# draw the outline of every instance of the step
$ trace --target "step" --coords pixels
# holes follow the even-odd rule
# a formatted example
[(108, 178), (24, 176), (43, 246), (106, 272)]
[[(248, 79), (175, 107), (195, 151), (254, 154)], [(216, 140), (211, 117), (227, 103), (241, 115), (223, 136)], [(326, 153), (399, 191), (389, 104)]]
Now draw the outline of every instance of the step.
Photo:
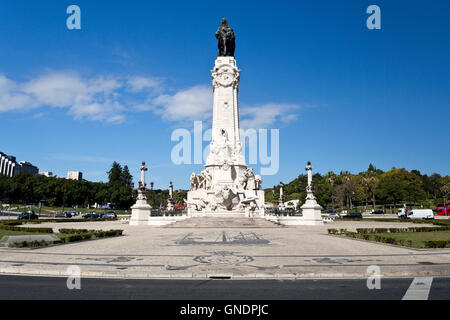
[(168, 228), (278, 228), (283, 226), (278, 224), (259, 217), (253, 217), (253, 218), (238, 216), (222, 216), (206, 217), (192, 217), (185, 220), (176, 222), (165, 227)]

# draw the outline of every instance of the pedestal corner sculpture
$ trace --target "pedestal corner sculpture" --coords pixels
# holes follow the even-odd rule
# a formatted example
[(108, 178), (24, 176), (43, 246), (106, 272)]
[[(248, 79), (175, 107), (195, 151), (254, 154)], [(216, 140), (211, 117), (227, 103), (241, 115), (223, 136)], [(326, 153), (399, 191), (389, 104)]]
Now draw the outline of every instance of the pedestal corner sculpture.
[(307, 194), (305, 203), (301, 206), (303, 218), (303, 225), (323, 225), (323, 220), (321, 216), (321, 211), (323, 208), (318, 204), (315, 196), (313, 192), (312, 175), (312, 167), (311, 162), (308, 162), (306, 168), (308, 179), (308, 184), (306, 188)]
[(210, 147), (210, 153), (207, 158), (204, 170), (198, 174), (192, 173), (190, 177), (190, 190), (186, 201), (189, 216), (223, 214), (264, 215), (264, 192), (261, 188), (262, 180), (261, 176), (253, 174), (253, 169), (247, 167), (242, 151), (242, 145), (240, 139), (239, 124), (238, 90), (240, 78), (240, 71), (237, 66), (234, 56), (235, 46), (235, 33), (228, 25), (226, 19), (222, 19), (222, 23), (216, 33), (218, 41), (218, 56), (211, 72), (213, 92), (213, 108), (212, 137)]
[(141, 172), (141, 177), (139, 183), (138, 191), (138, 195), (136, 203), (131, 207), (132, 211), (132, 215), (130, 219), (130, 225), (147, 225), (150, 217), (152, 208), (147, 202), (146, 192), (145, 173), (148, 169), (145, 164), (143, 161), (140, 168)]

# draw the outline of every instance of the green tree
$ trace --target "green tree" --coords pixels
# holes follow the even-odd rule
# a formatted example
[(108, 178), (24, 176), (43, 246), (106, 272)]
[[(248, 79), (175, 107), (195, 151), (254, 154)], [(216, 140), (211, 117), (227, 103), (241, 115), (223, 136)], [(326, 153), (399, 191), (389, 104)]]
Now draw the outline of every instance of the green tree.
[(425, 193), (422, 189), (422, 181), (418, 176), (409, 172), (405, 169), (395, 169), (395, 168), (380, 175), (376, 188), (377, 188), (377, 193), (382, 200), (386, 203), (390, 202), (395, 205), (402, 201), (415, 202), (425, 198)]

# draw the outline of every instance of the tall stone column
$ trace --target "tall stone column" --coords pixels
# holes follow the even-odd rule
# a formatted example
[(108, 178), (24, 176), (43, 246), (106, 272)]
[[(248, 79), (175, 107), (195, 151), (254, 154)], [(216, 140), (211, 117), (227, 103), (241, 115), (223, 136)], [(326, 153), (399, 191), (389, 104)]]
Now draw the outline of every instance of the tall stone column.
[(12, 163), (8, 158), (7, 160), (6, 175), (6, 176), (10, 177), (11, 167), (12, 167)]
[(301, 210), (302, 208), (303, 221), (305, 225), (323, 225), (323, 220), (321, 216), (321, 211), (323, 208), (318, 204), (313, 192), (312, 175), (312, 167), (311, 162), (308, 162), (305, 170), (307, 171), (308, 179), (308, 184), (306, 188), (307, 194), (305, 203), (302, 205)]
[(167, 206), (167, 210), (169, 211), (173, 211), (174, 209), (173, 192), (173, 185), (172, 181), (170, 181), (169, 188), (169, 196)]
[(16, 163), (13, 163), (11, 164), (10, 177), (13, 177), (15, 174), (16, 167)]
[[(198, 174), (192, 173), (190, 179), (191, 189), (188, 193), (187, 205), (189, 215), (233, 214), (264, 215), (264, 191), (260, 189), (262, 178), (254, 174), (252, 169), (247, 167), (242, 150), (243, 146), (240, 140), (239, 111), (238, 99), (240, 74), (234, 55), (234, 49), (228, 52), (234, 42), (229, 35), (234, 33), (224, 19), (221, 26), (216, 34), (219, 44), (219, 55), (215, 61), (211, 76), (213, 91), (213, 104), (212, 135), (209, 154), (207, 158), (204, 170)], [(224, 37), (228, 39), (224, 42)]]
[(152, 208), (147, 202), (146, 192), (145, 173), (148, 169), (144, 161), (142, 164), (140, 168), (141, 172), (140, 182), (139, 180), (138, 194), (136, 204), (131, 207), (132, 211), (132, 215), (130, 219), (130, 225), (147, 225), (150, 217)]
[(280, 187), (279, 192), (280, 193), (279, 200), (278, 208), (281, 210), (283, 210), (285, 209), (284, 200), (284, 192), (283, 187), (284, 189), (284, 185), (281, 181), (280, 183)]
[(5, 160), (5, 157), (4, 156), (0, 156), (0, 175), (1, 175), (5, 174), (3, 172)]

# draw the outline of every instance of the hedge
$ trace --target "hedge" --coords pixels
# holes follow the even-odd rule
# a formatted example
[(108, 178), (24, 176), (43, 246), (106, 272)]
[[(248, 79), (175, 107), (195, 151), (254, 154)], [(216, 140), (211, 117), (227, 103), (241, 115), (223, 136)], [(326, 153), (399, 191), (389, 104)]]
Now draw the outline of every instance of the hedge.
[[(123, 230), (110, 230), (106, 231), (100, 230), (76, 229), (59, 229), (59, 233), (65, 237), (61, 237), (61, 241), (55, 241), (60, 242), (67, 243), (85, 240), (96, 239), (119, 236), (123, 234)], [(20, 227), (25, 223), (57, 222), (60, 222), (60, 220), (51, 219), (47, 220), (18, 221), (6, 221), (0, 224), (0, 229), (13, 231), (41, 233), (54, 233), (52, 228), (42, 228)], [(41, 242), (38, 241), (15, 243), (9, 245), (19, 247), (37, 247), (50, 245), (49, 243), (42, 240)], [(91, 220), (112, 220), (110, 219), (75, 219), (71, 220), (64, 220), (62, 221), (75, 222), (85, 222)]]
[(95, 231), (96, 230), (80, 229), (59, 229), (59, 233), (64, 234), (79, 234), (91, 232)]
[(0, 224), (0, 229), (13, 231), (26, 232), (46, 233), (53, 233), (53, 229), (51, 228), (38, 228), (22, 227), (18, 227), (14, 225), (4, 225)]
[(98, 230), (76, 229), (61, 229), (65, 231), (70, 231), (75, 232), (71, 234), (69, 233), (62, 233), (68, 235), (64, 237), (62, 239), (63, 242), (67, 243), (85, 240), (96, 239), (111, 237), (119, 236), (123, 234), (123, 230), (107, 230), (109, 231)]
[[(347, 237), (366, 240), (373, 240), (377, 242), (412, 247), (412, 240), (395, 239), (396, 238), (380, 234), (379, 230), (385, 230), (385, 228), (379, 228), (377, 229), (357, 229), (357, 232), (352, 232), (345, 229), (328, 229), (328, 234), (343, 235)], [(450, 240), (433, 240), (431, 241), (423, 241), (425, 248), (441, 248), (450, 247)], [(448, 228), (434, 228), (414, 228), (400, 229), (394, 228), (394, 231), (390, 231), (391, 233), (404, 232), (422, 232), (437, 231), (448, 230)], [(424, 230), (426, 229), (438, 229), (436, 230)], [(367, 233), (363, 233), (363, 231), (368, 231)]]
[(445, 231), (450, 230), (450, 226), (444, 226), (440, 227), (420, 227), (398, 228), (358, 228), (356, 229), (357, 233), (371, 234), (384, 233), (394, 233), (415, 232), (424, 232)]
[(426, 248), (441, 248), (450, 247), (450, 240), (432, 240), (430, 241), (424, 241), (424, 244)]

